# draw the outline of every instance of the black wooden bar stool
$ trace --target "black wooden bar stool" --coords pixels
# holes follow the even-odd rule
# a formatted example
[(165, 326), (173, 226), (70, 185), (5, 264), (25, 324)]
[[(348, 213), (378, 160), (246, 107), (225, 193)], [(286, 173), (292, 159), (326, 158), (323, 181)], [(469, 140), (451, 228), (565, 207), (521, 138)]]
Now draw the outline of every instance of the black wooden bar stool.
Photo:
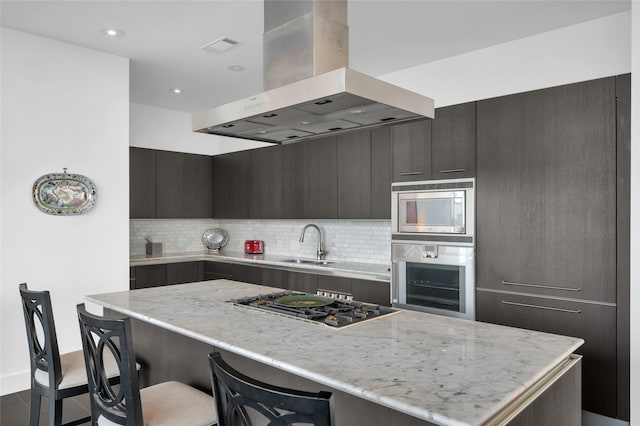
[[(26, 327), (29, 348), (31, 371), (31, 391), (29, 425), (37, 426), (39, 422), (41, 403), (41, 398), (45, 396), (48, 400), (49, 412), (49, 426), (60, 426), (62, 422), (63, 399), (87, 393), (88, 389), (88, 383), (82, 350), (63, 354), (59, 353), (58, 343), (49, 291), (33, 291), (28, 289), (26, 282), (19, 285)], [(118, 380), (118, 369), (113, 357), (105, 357), (105, 375), (115, 384)], [(65, 424), (69, 426), (88, 422), (91, 417), (85, 417)]]
[[(86, 311), (84, 304), (79, 304), (77, 308), (87, 375), (89, 379), (89, 389), (93, 425), (161, 426), (210, 426), (216, 424), (217, 420), (213, 397), (181, 382), (170, 381), (139, 389), (138, 376), (135, 372), (135, 363), (130, 318), (109, 318), (97, 316)], [(121, 382), (118, 387), (112, 387), (106, 379), (103, 361), (110, 353), (115, 358), (119, 369)]]
[(273, 386), (248, 377), (235, 370), (224, 361), (219, 353), (215, 352), (209, 355), (213, 388), (219, 419), (218, 426), (250, 426), (256, 424), (265, 424), (269, 426), (288, 426), (299, 423), (320, 426), (330, 426), (334, 425), (333, 416), (333, 398), (330, 392), (311, 393)]

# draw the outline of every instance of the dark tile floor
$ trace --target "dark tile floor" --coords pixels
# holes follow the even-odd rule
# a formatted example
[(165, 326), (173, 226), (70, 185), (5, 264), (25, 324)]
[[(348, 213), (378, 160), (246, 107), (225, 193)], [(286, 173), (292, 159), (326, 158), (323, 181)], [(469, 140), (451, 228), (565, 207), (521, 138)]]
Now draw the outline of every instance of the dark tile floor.
[[(0, 426), (29, 426), (30, 391), (28, 390), (18, 392), (0, 397)], [(65, 399), (63, 403), (63, 423), (69, 422), (90, 415), (90, 411), (88, 395), (87, 394)], [(46, 426), (48, 423), (48, 400), (43, 398), (41, 404), (41, 409), (39, 426)], [(90, 425), (89, 421), (82, 425)]]

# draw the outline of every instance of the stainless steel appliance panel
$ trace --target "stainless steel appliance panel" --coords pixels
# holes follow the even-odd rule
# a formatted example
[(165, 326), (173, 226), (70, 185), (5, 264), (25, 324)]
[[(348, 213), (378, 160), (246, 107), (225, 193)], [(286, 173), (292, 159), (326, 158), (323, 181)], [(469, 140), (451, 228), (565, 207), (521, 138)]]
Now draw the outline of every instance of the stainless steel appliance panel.
[(474, 247), (453, 246), (443, 245), (427, 242), (419, 243), (392, 243), (392, 306), (467, 319), (475, 319), (475, 251)]

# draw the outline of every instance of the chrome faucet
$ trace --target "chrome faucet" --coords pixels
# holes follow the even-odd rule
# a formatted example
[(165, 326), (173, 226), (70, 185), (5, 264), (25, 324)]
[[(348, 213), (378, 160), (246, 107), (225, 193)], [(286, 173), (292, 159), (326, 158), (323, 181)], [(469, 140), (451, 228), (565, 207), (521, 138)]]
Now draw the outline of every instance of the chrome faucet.
[(324, 249), (324, 244), (321, 230), (317, 225), (313, 224), (307, 224), (302, 230), (299, 240), (302, 243), (304, 240), (305, 233), (308, 228), (311, 227), (316, 229), (318, 233), (317, 259), (320, 260), (328, 253)]

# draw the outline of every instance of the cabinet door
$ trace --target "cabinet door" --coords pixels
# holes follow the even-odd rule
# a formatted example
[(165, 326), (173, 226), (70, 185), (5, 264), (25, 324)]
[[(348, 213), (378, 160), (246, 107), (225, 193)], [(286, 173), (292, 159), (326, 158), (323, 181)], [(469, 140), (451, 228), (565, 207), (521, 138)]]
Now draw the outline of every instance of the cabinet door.
[(246, 219), (250, 218), (251, 163), (251, 154), (248, 150), (226, 154), (219, 155), (213, 157), (213, 182), (212, 215), (215, 218), (237, 218)]
[(474, 102), (436, 109), (435, 118), (432, 122), (432, 146), (431, 155), (433, 179), (442, 179), (468, 177), (475, 177), (476, 147), (476, 106)]
[(204, 277), (203, 262), (197, 261), (193, 262), (188, 262), (172, 263), (166, 264), (166, 268), (167, 284), (178, 284), (202, 281)]
[(478, 290), (477, 295), (477, 319), (481, 321), (510, 326), (582, 338), (586, 343), (575, 352), (584, 356), (583, 361), (583, 409), (616, 418), (616, 307), (603, 304), (586, 303), (497, 292)]
[(318, 288), (318, 276), (314, 274), (304, 273), (299, 272), (289, 271), (287, 278), (287, 285), (285, 288), (292, 290), (305, 292), (315, 294)]
[(150, 218), (156, 218), (156, 150), (137, 148), (129, 148), (130, 178), (130, 218), (137, 218), (143, 219)]
[(160, 264), (156, 265), (135, 266), (135, 280), (132, 287), (133, 289), (137, 289), (161, 286), (167, 285), (167, 273), (166, 264)]
[(282, 218), (282, 176), (281, 145), (276, 146), (251, 150), (251, 164), (252, 170), (251, 177), (252, 181), (251, 188), (251, 218), (273, 219)]
[(271, 268), (259, 268), (260, 272), (260, 275), (258, 284), (267, 286), (272, 287), (287, 289), (288, 287), (288, 271), (284, 270), (277, 269)]
[(338, 191), (338, 219), (366, 219), (371, 218), (371, 136), (369, 130), (337, 136), (337, 147), (338, 175), (337, 179)]
[(477, 171), (477, 286), (501, 290), (524, 291), (555, 296), (609, 302), (616, 302), (616, 250), (615, 79), (608, 78), (509, 96), (478, 102)]
[(318, 290), (324, 290), (335, 291), (343, 293), (352, 293), (351, 279), (349, 278), (332, 276), (322, 275), (318, 275)]
[(211, 218), (212, 177), (212, 170), (211, 157), (206, 155), (186, 154), (182, 154), (182, 160), (184, 165), (182, 197), (183, 207), (181, 218)]
[(305, 213), (305, 218), (318, 219), (333, 219), (337, 218), (337, 158), (336, 137), (329, 137), (306, 142), (302, 142), (306, 144), (307, 158), (307, 184), (306, 199), (307, 203)]
[(421, 120), (413, 122), (392, 126), (393, 155), (393, 176), (394, 182), (409, 181), (419, 181), (426, 180), (431, 178), (431, 163), (430, 159), (431, 149), (431, 120)]
[(392, 169), (393, 163), (392, 164), (391, 130), (388, 126), (371, 130), (371, 219), (391, 219), (391, 186), (393, 175)]
[(229, 279), (235, 279), (234, 274), (235, 271), (234, 266), (236, 265), (220, 262), (204, 261), (204, 280)]
[(211, 216), (210, 202), (211, 192), (211, 159), (207, 156), (165, 151), (157, 151), (156, 179), (157, 183), (156, 191), (157, 213), (157, 218), (206, 218)]
[(377, 281), (368, 280), (352, 279), (351, 281), (352, 293), (355, 300), (386, 306), (391, 306), (390, 299), (390, 283)]
[(282, 178), (282, 187), (281, 192), (282, 206), (281, 218), (286, 219), (300, 219), (305, 218), (306, 195), (307, 179), (307, 153), (306, 151), (307, 143), (304, 142), (300, 143), (294, 143), (281, 146)]

